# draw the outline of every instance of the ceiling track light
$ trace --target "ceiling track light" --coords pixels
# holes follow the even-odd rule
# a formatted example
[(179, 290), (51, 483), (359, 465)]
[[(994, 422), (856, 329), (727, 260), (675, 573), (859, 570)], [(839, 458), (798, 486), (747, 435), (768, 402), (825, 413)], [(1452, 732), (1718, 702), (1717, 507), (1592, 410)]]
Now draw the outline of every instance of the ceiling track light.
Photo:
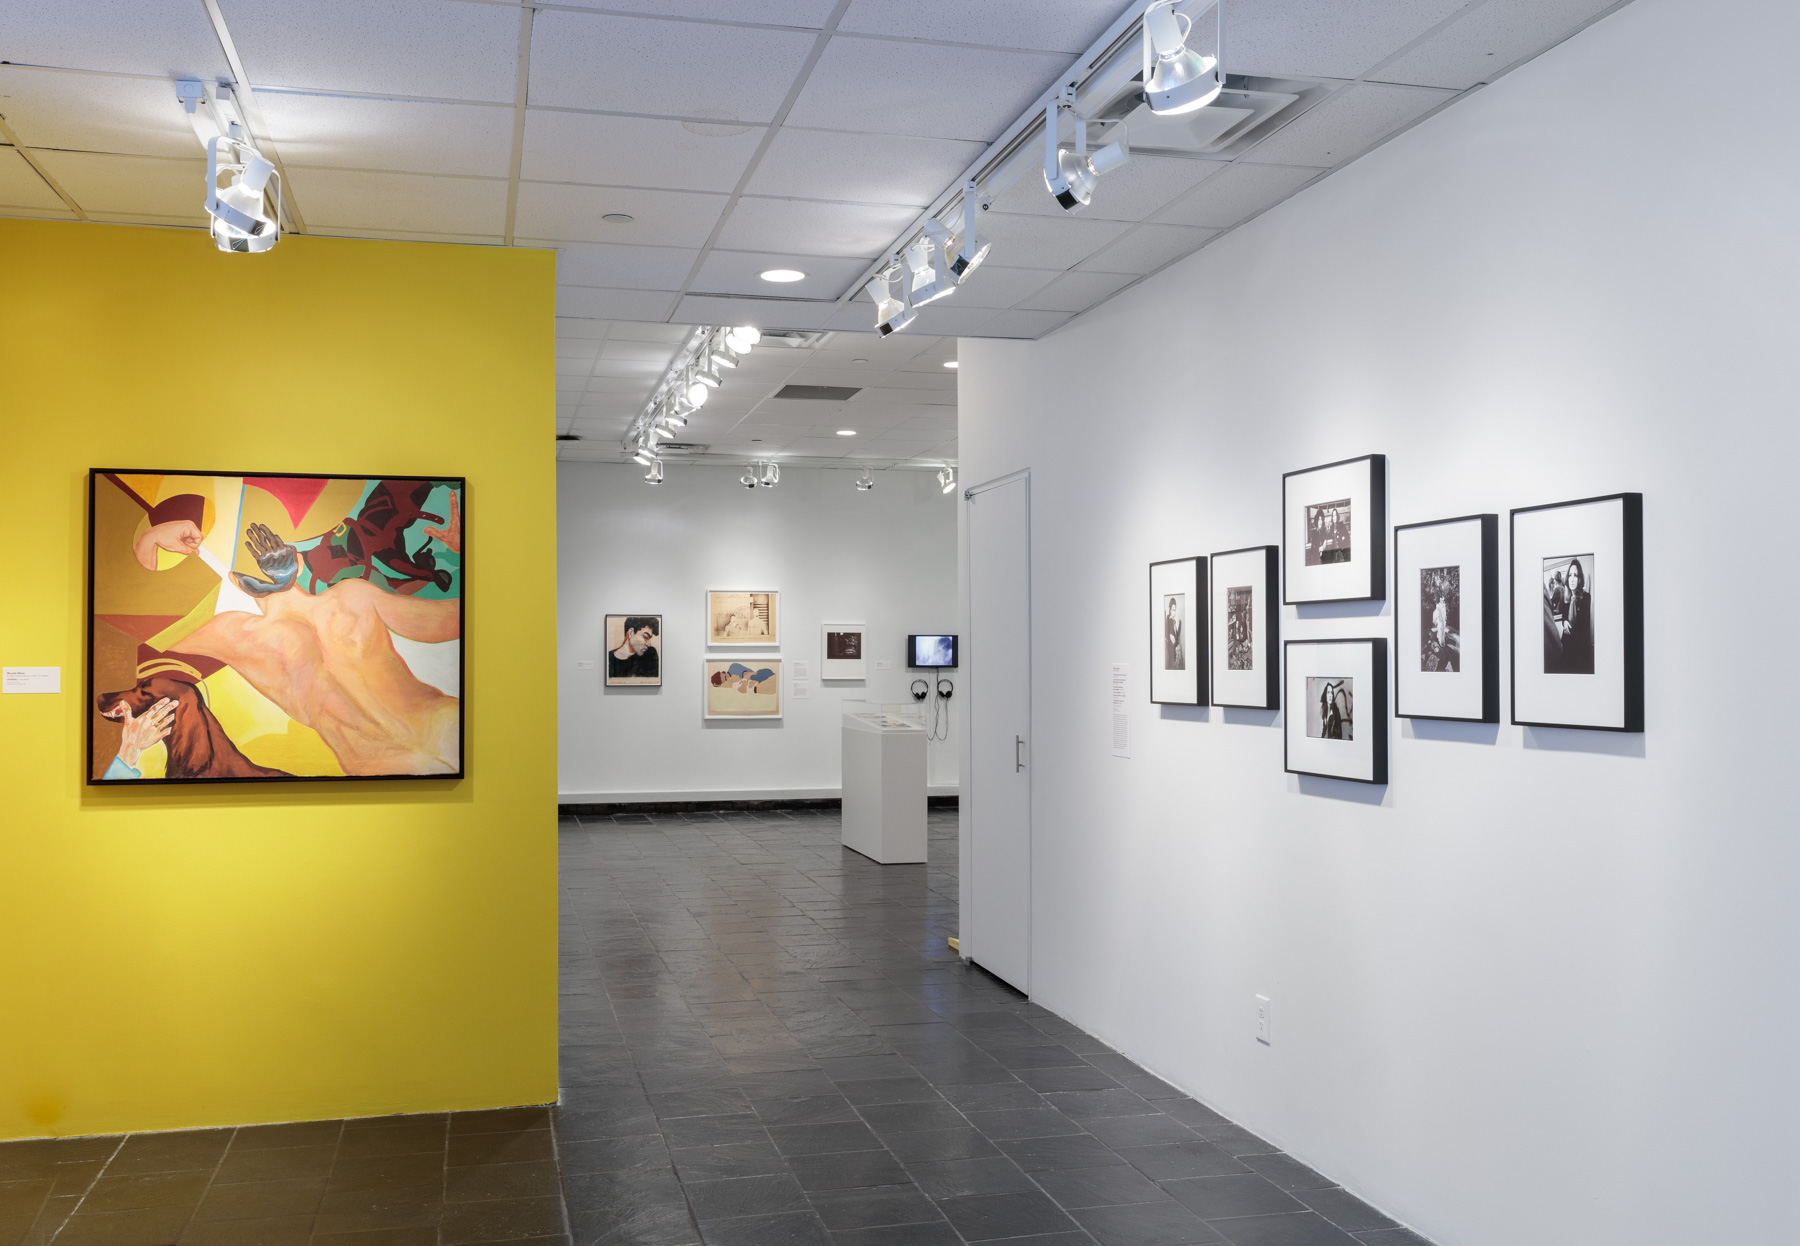
[(663, 469), (663, 461), (659, 458), (655, 458), (650, 461), (644, 480), (648, 483), (654, 485), (662, 483), (664, 478)]
[(866, 290), (876, 307), (876, 330), (884, 337), (905, 329), (916, 319), (916, 311), (910, 300), (910, 283), (903, 272), (895, 281), (895, 270), (891, 267), (879, 274), (867, 284)]
[[(1123, 124), (1117, 127), (1118, 138), (1090, 155), (1088, 151), (1088, 121), (1074, 112), (1071, 94), (1066, 91), (1046, 106), (1044, 179), (1048, 190), (1065, 211), (1077, 214), (1090, 204), (1098, 178), (1122, 165), (1130, 157)], [(1066, 108), (1074, 119), (1075, 151), (1062, 150), (1059, 141), (1059, 115)]]
[[(227, 135), (212, 138), (208, 143), (207, 190), (204, 206), (211, 219), (211, 234), (219, 251), (256, 254), (271, 249), (279, 240), (283, 224), (280, 177), (273, 164), (261, 155), (245, 136), (241, 126), (232, 121)], [(272, 212), (268, 200), (272, 188), (274, 203)]]
[(954, 490), (956, 482), (954, 469), (946, 463), (940, 469), (937, 476), (941, 492), (948, 495)]
[(953, 293), (958, 284), (949, 267), (950, 238), (939, 222), (930, 218), (925, 225), (926, 232), (907, 249), (906, 256), (911, 273), (910, 303), (916, 308)]
[(855, 482), (855, 486), (858, 491), (870, 491), (876, 486), (870, 469), (865, 467)]
[(950, 264), (951, 271), (959, 284), (983, 262), (991, 248), (991, 242), (977, 234), (976, 221), (978, 212), (987, 210), (990, 201), (978, 193), (976, 182), (970, 180), (965, 183), (963, 191), (963, 226), (957, 252)]
[(697, 326), (690, 331), (667, 365), (650, 396), (631, 423), (621, 442), (625, 454), (634, 456), (642, 444), (649, 441), (653, 453), (656, 437), (669, 440), (708, 402), (712, 390), (722, 385), (722, 371), (738, 366), (762, 340), (762, 332), (753, 326)]
[[(1192, 18), (1174, 8), (1181, 0), (1153, 0), (1143, 14), (1143, 97), (1150, 110), (1158, 116), (1175, 116), (1194, 112), (1214, 102), (1225, 86), (1218, 56), (1206, 56), (1188, 49), (1187, 43), (1192, 31)], [(1216, 50), (1222, 51), (1222, 0), (1214, 5)]]
[(762, 472), (757, 484), (762, 487), (774, 487), (778, 485), (780, 477), (779, 464), (772, 462), (765, 462), (762, 467)]

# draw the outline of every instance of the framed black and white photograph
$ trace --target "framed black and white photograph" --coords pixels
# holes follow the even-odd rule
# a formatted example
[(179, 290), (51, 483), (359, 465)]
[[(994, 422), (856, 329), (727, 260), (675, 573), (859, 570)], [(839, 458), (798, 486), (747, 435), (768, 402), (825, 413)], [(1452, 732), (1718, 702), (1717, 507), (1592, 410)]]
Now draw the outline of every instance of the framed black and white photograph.
[(1207, 702), (1206, 655), (1206, 558), (1189, 557), (1150, 564), (1150, 701), (1156, 704), (1202, 705)]
[(1287, 772), (1375, 784), (1388, 782), (1388, 735), (1387, 642), (1384, 637), (1340, 640), (1288, 640), (1285, 645), (1285, 768)]
[(1512, 720), (1515, 724), (1633, 732), (1644, 730), (1642, 493), (1621, 494), (1515, 509), (1511, 513), (1512, 671)]
[(1212, 554), (1211, 561), (1210, 617), (1212, 641), (1210, 660), (1212, 705), (1277, 710), (1280, 704), (1279, 657), (1278, 546), (1266, 545)]
[(1291, 604), (1385, 599), (1386, 516), (1385, 455), (1370, 455), (1283, 474), (1283, 546), (1285, 565), (1285, 602)]
[(1395, 716), (1499, 723), (1498, 514), (1480, 514), (1394, 527), (1395, 605)]
[(821, 632), (821, 645), (820, 678), (824, 680), (860, 680), (866, 677), (866, 648), (865, 625), (861, 623), (824, 623)]

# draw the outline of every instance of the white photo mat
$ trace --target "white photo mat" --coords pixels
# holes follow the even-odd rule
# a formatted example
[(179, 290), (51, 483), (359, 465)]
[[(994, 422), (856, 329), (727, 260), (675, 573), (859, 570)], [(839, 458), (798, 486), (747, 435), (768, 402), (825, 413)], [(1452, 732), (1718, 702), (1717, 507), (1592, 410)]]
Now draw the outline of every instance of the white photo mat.
[[(861, 680), (866, 678), (868, 639), (866, 625), (860, 622), (840, 623), (821, 624), (819, 676), (820, 680)], [(831, 657), (832, 636), (853, 633), (858, 637), (857, 650), (860, 656), (854, 659)]]
[[(1387, 642), (1384, 637), (1325, 641), (1289, 641), (1285, 643), (1285, 768), (1288, 772), (1377, 784), (1387, 783)], [(1336, 708), (1336, 728), (1345, 738), (1331, 738), (1322, 703), (1327, 701)]]
[(1205, 704), (1204, 666), (1206, 659), (1205, 558), (1191, 557), (1150, 564), (1149, 673), (1149, 698), (1152, 703), (1196, 705)]
[[(780, 595), (777, 589), (709, 589), (706, 594), (705, 619), (708, 647), (739, 647), (778, 646), (780, 642)], [(734, 599), (753, 596), (767, 596), (767, 637), (742, 636), (731, 633), (755, 628), (757, 620), (752, 617), (734, 622), (727, 611), (737, 603)], [(725, 616), (722, 624), (719, 615)]]
[(1487, 655), (1495, 648), (1485, 620), (1497, 603), (1488, 601), (1486, 585), (1498, 578), (1486, 557), (1497, 552), (1498, 515), (1475, 515), (1434, 522), (1400, 526), (1395, 529), (1395, 716), (1498, 722), (1498, 671), (1486, 668)]
[[(1286, 473), (1283, 478), (1283, 520), (1284, 600), (1286, 604), (1358, 600), (1383, 600), (1385, 588), (1385, 455), (1372, 455), (1344, 462)], [(1348, 558), (1342, 561), (1307, 564), (1310, 509), (1348, 502)]]
[[(783, 717), (783, 662), (780, 655), (755, 653), (742, 655), (708, 654), (702, 660), (702, 706), (704, 719), (732, 721), (761, 721), (778, 720)], [(765, 670), (770, 672), (766, 679), (750, 681), (765, 686), (772, 681), (774, 692), (715, 688), (711, 681), (716, 668), (722, 668), (730, 679), (729, 669), (733, 664), (745, 668), (752, 676)], [(764, 712), (764, 699), (772, 703), (772, 711)]]
[(1222, 707), (1278, 709), (1280, 702), (1278, 631), (1280, 614), (1277, 585), (1279, 580), (1275, 546), (1259, 546), (1213, 554), (1210, 561), (1211, 703)]

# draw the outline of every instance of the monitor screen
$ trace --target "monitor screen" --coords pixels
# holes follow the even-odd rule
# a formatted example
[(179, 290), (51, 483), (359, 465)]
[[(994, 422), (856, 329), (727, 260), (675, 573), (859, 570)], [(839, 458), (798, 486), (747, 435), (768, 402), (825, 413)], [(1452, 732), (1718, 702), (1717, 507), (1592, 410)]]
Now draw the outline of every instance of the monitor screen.
[(916, 668), (955, 668), (958, 664), (957, 647), (958, 637), (954, 635), (908, 635), (908, 666)]

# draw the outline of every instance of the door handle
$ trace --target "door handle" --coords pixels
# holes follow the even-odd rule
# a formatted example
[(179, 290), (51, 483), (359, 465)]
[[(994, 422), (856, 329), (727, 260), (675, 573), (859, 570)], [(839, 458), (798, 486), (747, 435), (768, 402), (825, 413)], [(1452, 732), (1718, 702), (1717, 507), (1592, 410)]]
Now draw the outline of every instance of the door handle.
[(1024, 770), (1023, 749), (1024, 742), (1022, 736), (1015, 736), (1015, 773)]

